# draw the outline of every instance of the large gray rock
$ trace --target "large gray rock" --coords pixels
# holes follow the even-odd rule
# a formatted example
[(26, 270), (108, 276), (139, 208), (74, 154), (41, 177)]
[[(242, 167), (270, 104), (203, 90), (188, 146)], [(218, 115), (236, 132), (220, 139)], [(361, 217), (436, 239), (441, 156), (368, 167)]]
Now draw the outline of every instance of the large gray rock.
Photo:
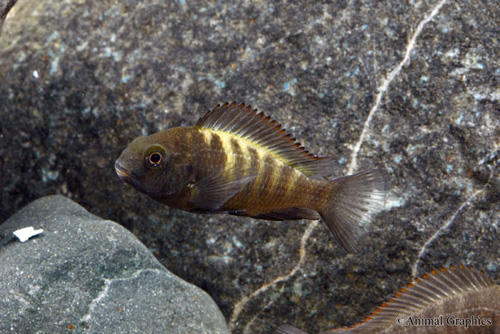
[[(500, 254), (498, 226), (500, 211), (499, 151), (500, 147), (500, 77), (498, 23), (500, 8), (497, 1), (304, 1), (163, 1), (20, 0), (5, 23), (0, 43), (0, 219), (4, 219), (35, 198), (55, 192), (66, 195), (100, 216), (119, 221), (140, 238), (173, 273), (203, 288), (214, 298), (228, 320), (232, 332), (271, 332), (285, 321), (312, 330), (356, 323), (415, 275), (451, 263), (475, 264), (496, 279), (500, 279)], [(358, 170), (382, 166), (390, 172), (393, 187), (385, 211), (376, 217), (366, 248), (358, 254), (346, 254), (336, 245), (325, 226), (308, 222), (270, 222), (227, 216), (207, 216), (188, 214), (161, 206), (118, 180), (112, 164), (132, 138), (168, 127), (194, 123), (207, 109), (227, 100), (246, 101), (278, 119), (314, 153), (334, 155), (340, 164), (334, 175), (345, 175), (356, 160)], [(357, 151), (365, 124), (366, 132)]]
[(0, 333), (68, 333), (68, 329), (75, 333), (113, 334), (118, 333), (228, 333), (225, 320), (217, 306), (207, 294), (198, 288), (182, 280), (165, 269), (133, 235), (118, 224), (94, 216), (72, 201), (62, 196), (48, 196), (35, 201), (20, 211), (0, 226), (0, 233), (4, 240), (15, 230), (29, 226), (44, 229), (43, 234), (24, 243), (13, 241), (0, 248)]

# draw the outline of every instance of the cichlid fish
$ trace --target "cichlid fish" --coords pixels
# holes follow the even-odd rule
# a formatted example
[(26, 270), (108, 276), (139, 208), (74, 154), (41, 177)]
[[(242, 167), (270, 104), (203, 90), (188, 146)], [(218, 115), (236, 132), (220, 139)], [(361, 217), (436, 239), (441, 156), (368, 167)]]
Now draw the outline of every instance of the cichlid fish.
[(157, 201), (172, 207), (195, 213), (224, 213), (270, 220), (323, 219), (341, 246), (351, 252), (356, 251), (364, 231), (363, 226), (369, 222), (371, 216), (383, 206), (388, 186), (387, 172), (380, 170), (371, 170), (329, 181), (324, 178), (331, 175), (334, 164), (332, 157), (319, 157), (312, 155), (273, 120), (249, 106), (234, 103), (218, 105), (199, 119), (195, 126), (170, 128), (152, 135), (137, 138), (130, 143), (115, 163), (115, 169), (121, 179)]
[[(396, 293), (394, 298), (383, 304), (369, 317), (364, 321), (351, 327), (334, 329), (323, 331), (319, 334), (333, 333), (338, 334), (380, 334), (405, 333), (410, 334), (425, 333), (429, 334), (460, 333), (500, 333), (500, 286), (483, 273), (475, 269), (462, 266), (456, 268), (452, 266), (449, 270), (444, 268), (429, 275), (424, 275), (422, 279), (417, 279), (406, 288), (401, 289), (402, 293)], [(277, 334), (307, 334), (307, 332), (289, 325), (283, 325), (278, 330)]]

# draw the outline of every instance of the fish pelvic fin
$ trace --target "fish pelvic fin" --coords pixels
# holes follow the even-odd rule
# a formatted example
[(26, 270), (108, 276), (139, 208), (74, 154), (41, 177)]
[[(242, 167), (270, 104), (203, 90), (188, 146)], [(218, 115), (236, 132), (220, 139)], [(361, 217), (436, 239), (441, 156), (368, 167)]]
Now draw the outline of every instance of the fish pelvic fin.
[(386, 171), (378, 169), (374, 169), (339, 178), (329, 181), (330, 187), (329, 197), (323, 208), (319, 210), (320, 215), (340, 245), (349, 252), (355, 252), (359, 250), (362, 238), (365, 233), (365, 227), (370, 221), (372, 216), (384, 206), (386, 194), (389, 187), (389, 176)]

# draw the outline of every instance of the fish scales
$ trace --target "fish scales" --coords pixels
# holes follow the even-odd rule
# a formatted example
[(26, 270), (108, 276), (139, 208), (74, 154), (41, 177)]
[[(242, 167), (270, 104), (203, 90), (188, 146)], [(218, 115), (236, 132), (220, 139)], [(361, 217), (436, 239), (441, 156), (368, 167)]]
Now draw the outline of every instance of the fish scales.
[(114, 167), (120, 178), (157, 201), (172, 207), (195, 213), (223, 213), (272, 220), (323, 219), (335, 238), (344, 249), (353, 252), (359, 249), (366, 225), (374, 214), (382, 208), (388, 188), (388, 176), (385, 171), (374, 169), (332, 180), (325, 179), (332, 174), (336, 164), (332, 157), (317, 157), (307, 151), (275, 121), (247, 105), (234, 103), (219, 105), (209, 111), (193, 126), (167, 129), (152, 135), (134, 139), (121, 154)]
[[(223, 207), (229, 210), (233, 207), (244, 208), (246, 209), (245, 215), (253, 216), (266, 211), (277, 211), (293, 207), (300, 207), (309, 206), (307, 199), (311, 188), (308, 183), (307, 179), (303, 178), (298, 182), (291, 183), (292, 176), (298, 173), (286, 165), (279, 165), (269, 156), (265, 158), (263, 172), (253, 182), (248, 185), (249, 191), (244, 191), (237, 194), (226, 203)], [(298, 187), (302, 189), (300, 194), (297, 191)]]
[[(309, 183), (314, 182), (304, 177), (301, 178), (301, 173), (289, 166), (278, 156), (270, 152), (265, 148), (247, 140), (243, 140), (235, 135), (219, 131), (201, 129), (208, 150), (213, 151), (221, 148), (225, 155), (226, 165), (224, 169), (229, 180), (247, 176), (251, 173), (256, 173), (258, 176), (236, 195), (225, 203), (221, 209), (227, 211), (236, 211), (245, 209), (244, 215), (255, 215), (265, 210), (281, 210), (289, 207), (311, 205), (305, 200), (313, 189)], [(213, 159), (218, 160), (221, 155), (213, 155)], [(216, 148), (212, 146), (216, 143)]]

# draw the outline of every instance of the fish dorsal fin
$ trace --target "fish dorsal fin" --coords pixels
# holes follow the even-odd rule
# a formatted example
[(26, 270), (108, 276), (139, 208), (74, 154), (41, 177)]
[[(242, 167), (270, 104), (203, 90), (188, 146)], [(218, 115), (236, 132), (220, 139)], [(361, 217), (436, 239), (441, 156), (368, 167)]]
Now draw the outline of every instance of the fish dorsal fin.
[(289, 325), (283, 325), (279, 327), (276, 333), (277, 334), (310, 334), (296, 327)]
[(333, 159), (330, 157), (318, 157), (310, 153), (288, 133), (274, 120), (260, 112), (250, 106), (243, 103), (239, 104), (235, 102), (230, 104), (226, 102), (222, 106), (218, 105), (198, 120), (195, 127), (200, 128), (212, 129), (216, 131), (221, 131), (229, 133), (245, 139), (256, 145), (260, 146), (285, 163), (290, 166), (297, 169), (306, 175), (318, 178), (331, 175), (333, 168)]
[[(321, 334), (333, 333), (337, 334), (342, 333), (373, 333), (376, 329), (380, 329), (397, 324), (397, 319), (415, 315), (440, 301), (466, 293), (476, 291), (496, 285), (494, 281), (483, 273), (473, 268), (468, 268), (462, 265), (458, 267), (451, 266), (450, 269), (443, 268), (438, 271), (434, 270), (429, 274), (424, 275), (421, 279), (417, 279), (412, 283), (408, 284), (408, 288), (402, 288), (400, 293), (396, 293), (395, 296), (375, 310), (373, 314), (362, 322), (350, 327), (334, 329), (321, 332)], [(452, 309), (446, 312), (453, 314)]]

